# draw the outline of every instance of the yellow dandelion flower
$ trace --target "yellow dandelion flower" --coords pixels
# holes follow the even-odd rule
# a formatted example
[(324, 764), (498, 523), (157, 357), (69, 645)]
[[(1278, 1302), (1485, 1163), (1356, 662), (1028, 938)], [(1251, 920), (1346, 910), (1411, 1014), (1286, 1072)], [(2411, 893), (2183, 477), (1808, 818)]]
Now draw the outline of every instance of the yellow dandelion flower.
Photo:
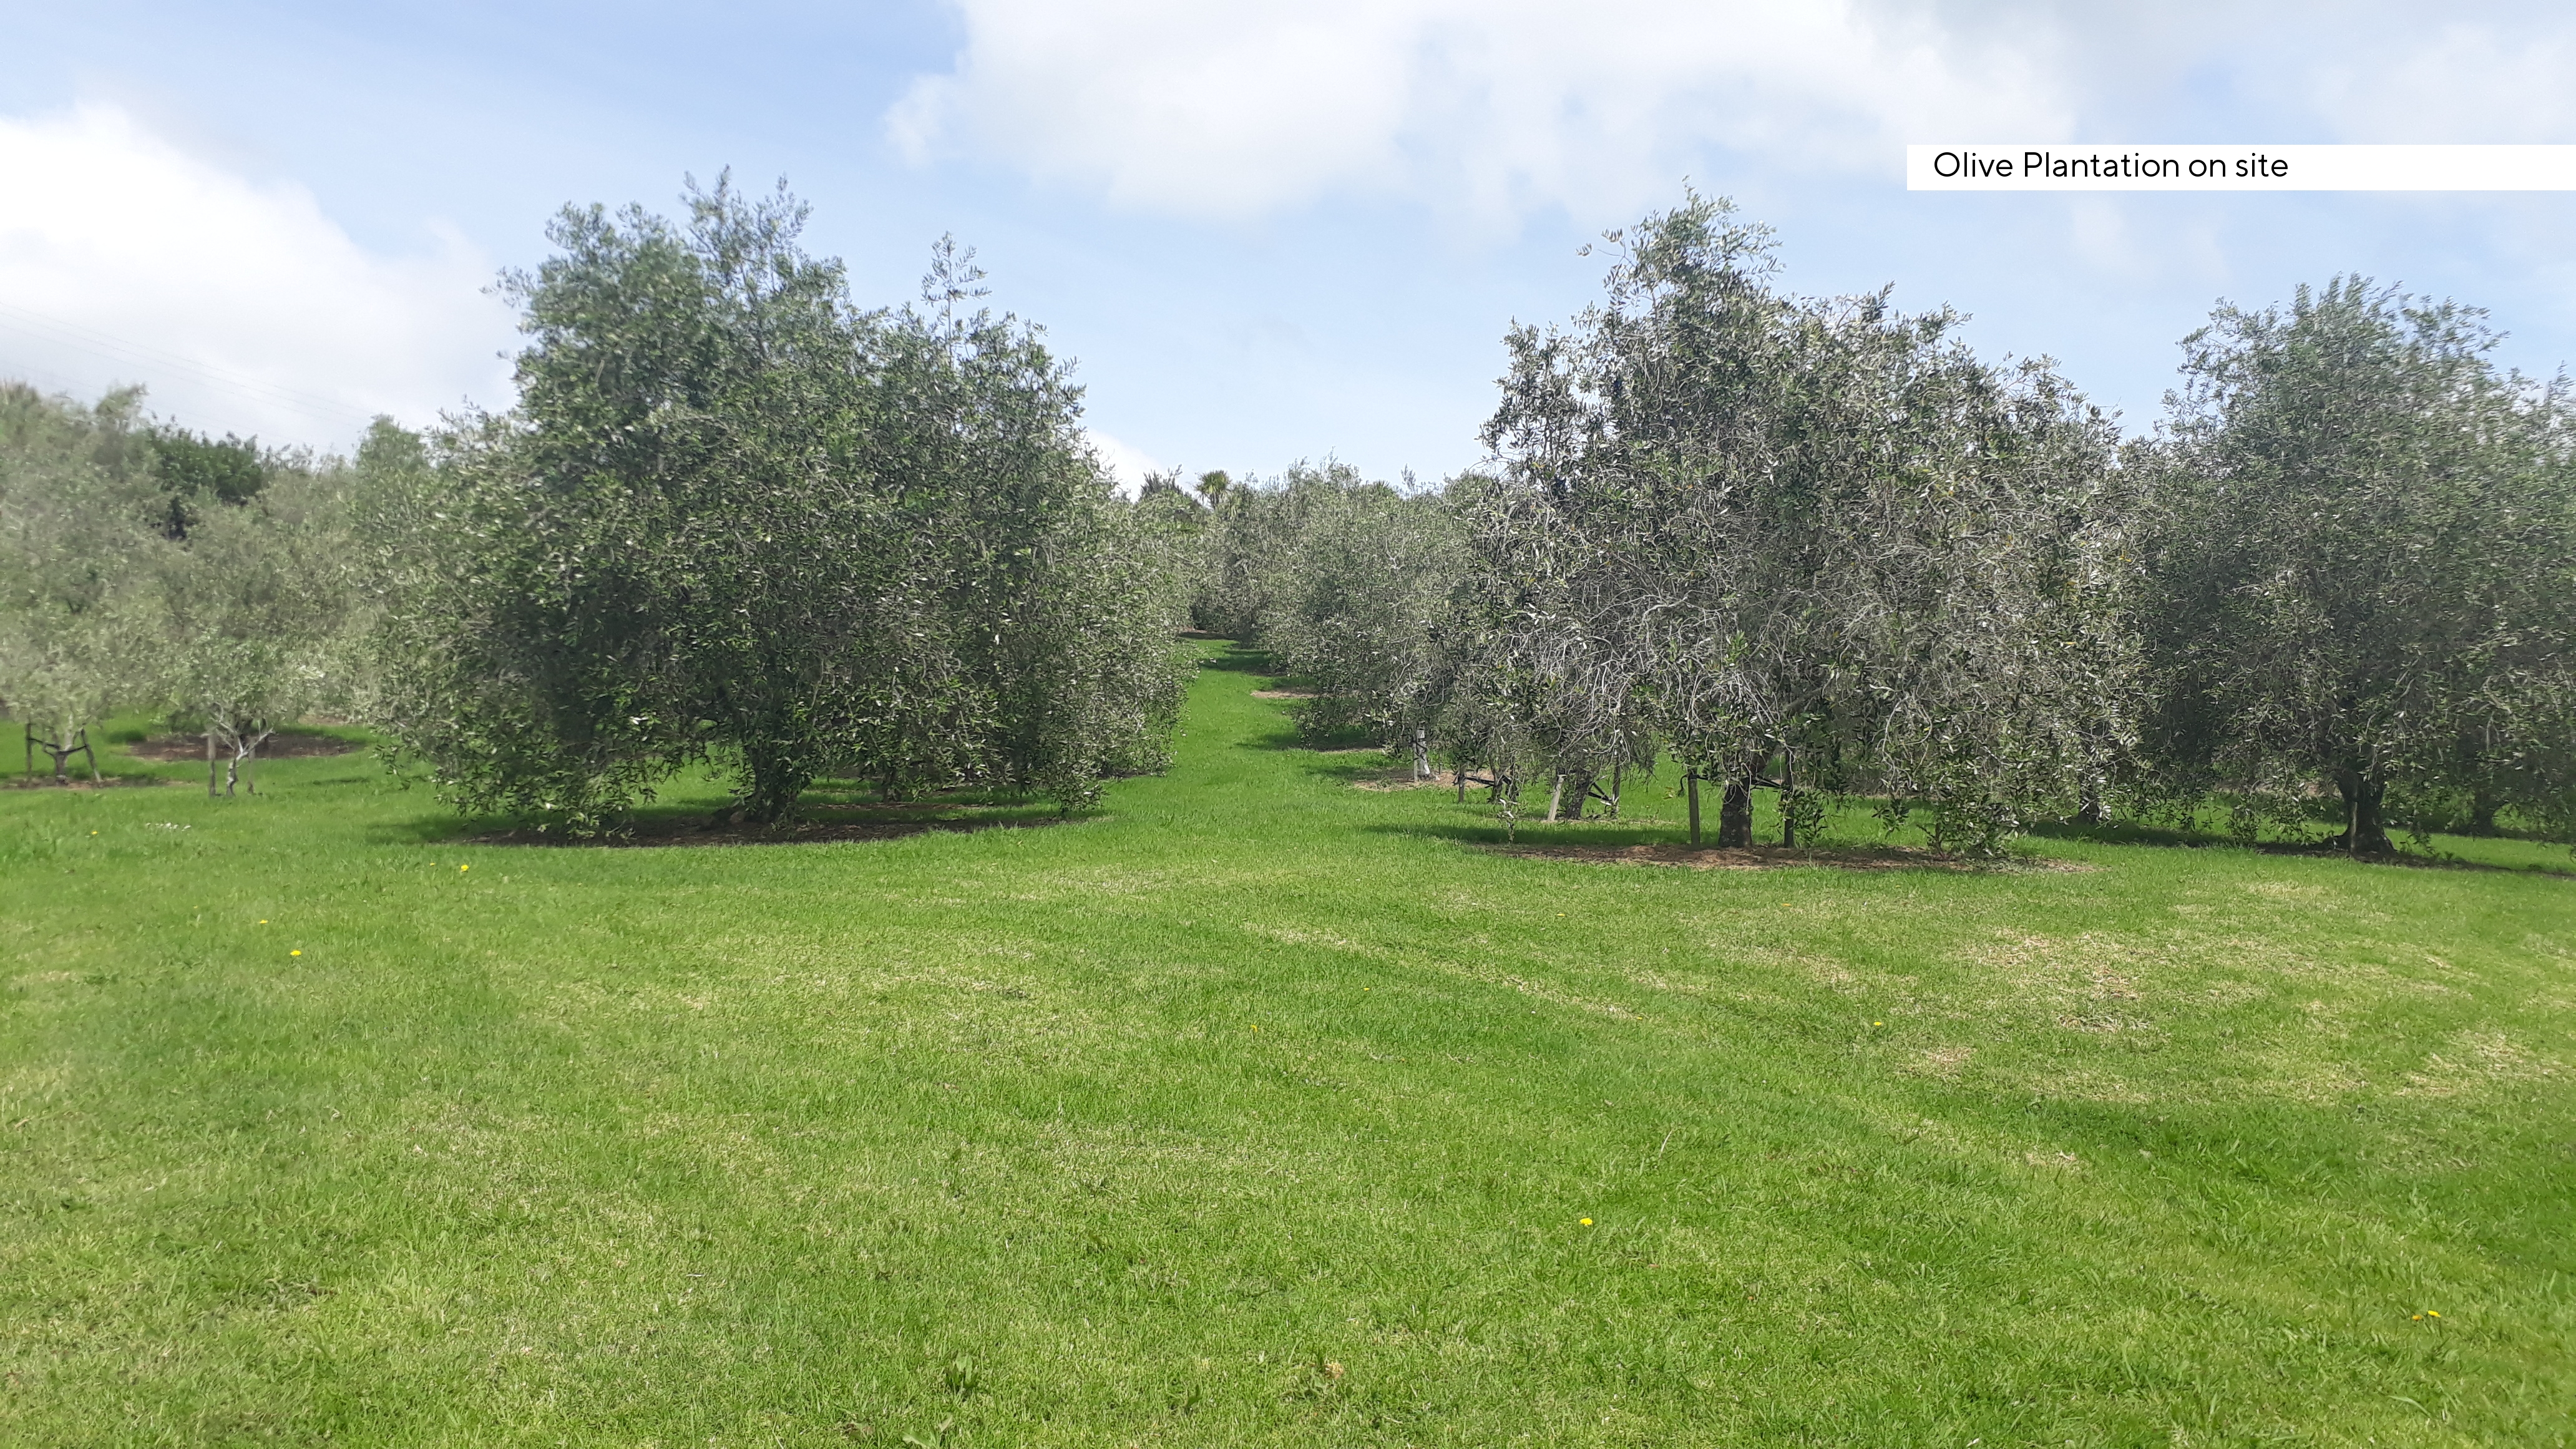
[(299, 957), (303, 954), (300, 949), (295, 949), (290, 951), (290, 957)]
[(461, 864), (459, 868), (461, 872), (470, 871), (470, 865)]
[(1874, 1027), (1879, 1027), (1884, 1025), (1883, 1021), (1874, 1021), (1870, 1024)]
[(1593, 1225), (1593, 1219), (1586, 1217), (1579, 1220), (1580, 1225), (1588, 1227)]
[(2434, 1318), (2438, 1318), (2442, 1315), (2436, 1310), (2426, 1310), (2427, 1316)]

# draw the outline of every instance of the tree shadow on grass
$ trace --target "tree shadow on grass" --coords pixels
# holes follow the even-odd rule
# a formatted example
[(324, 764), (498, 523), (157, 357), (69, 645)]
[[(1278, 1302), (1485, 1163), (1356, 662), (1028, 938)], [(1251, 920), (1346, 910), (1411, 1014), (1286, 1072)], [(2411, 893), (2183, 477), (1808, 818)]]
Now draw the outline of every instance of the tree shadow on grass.
[(1266, 651), (1232, 643), (1223, 650), (1200, 657), (1197, 662), (1199, 668), (1204, 670), (1267, 675), (1274, 673), (1271, 655)]
[(190, 781), (161, 774), (128, 773), (106, 770), (94, 781), (84, 770), (62, 781), (52, 778), (49, 765), (45, 771), (29, 776), (14, 775), (0, 779), (0, 789), (17, 790), (61, 790), (74, 793), (128, 787), (182, 785)]
[(754, 845), (794, 845), (886, 840), (930, 833), (972, 833), (986, 830), (1038, 828), (1101, 818), (1103, 811), (1063, 812), (1044, 802), (938, 798), (911, 802), (837, 803), (808, 799), (798, 820), (765, 825), (738, 821), (719, 822), (707, 804), (649, 806), (629, 813), (614, 829), (588, 836), (568, 834), (561, 826), (491, 818), (430, 818), (391, 828), (402, 843), (564, 847), (647, 848)]
[(1316, 697), (1307, 686), (1312, 682), (1298, 677), (1270, 676), (1267, 682), (1278, 687), (1254, 691), (1254, 697), (1282, 705), (1278, 717), (1284, 725), (1238, 741), (1238, 747), (1269, 751), (1300, 750), (1327, 756), (1383, 753), (1381, 741), (1363, 725), (1348, 724), (1317, 735), (1308, 727), (1305, 702)]
[(1690, 846), (1668, 827), (1629, 827), (1615, 821), (1558, 823), (1526, 822), (1514, 833), (1499, 824), (1383, 824), (1360, 827), (1376, 833), (1443, 839), (1487, 854), (1595, 865), (1644, 865), (1709, 870), (1749, 870), (1817, 868), (1875, 872), (1897, 870), (1978, 874), (2041, 871), (2091, 871), (2097, 866), (2015, 854), (1989, 859), (1936, 852), (1920, 846), (1830, 843), (1809, 847), (1762, 845), (1743, 847)]
[(2447, 850), (2418, 848), (2403, 844), (2389, 853), (2356, 855), (2331, 844), (2309, 839), (2276, 839), (2248, 842), (2231, 834), (2190, 827), (2165, 826), (2123, 821), (2091, 825), (2052, 822), (2035, 825), (2026, 833), (2036, 838), (2101, 844), (2187, 850), (2230, 849), (2275, 856), (2339, 860), (2358, 864), (2485, 873), (2525, 874), (2576, 878), (2576, 860), (2567, 864), (2475, 862)]
[(1304, 742), (1301, 746), (1317, 757), (1305, 766), (1306, 772), (1317, 778), (1364, 789), (1393, 788), (1392, 782), (1400, 782), (1403, 788), (1432, 788), (1428, 783), (1416, 787), (1410, 783), (1411, 761), (1396, 762), (1379, 744), (1356, 731), (1352, 739), (1338, 744), (1329, 741), (1319, 745)]
[(1292, 704), (1273, 718), (1276, 722), (1268, 729), (1242, 737), (1236, 741), (1235, 748), (1271, 752), (1298, 751), (1324, 756), (1344, 755), (1364, 751), (1372, 756), (1380, 753), (1374, 740), (1365, 730), (1355, 727), (1336, 730), (1319, 738), (1306, 732), (1297, 708)]
[[(1237, 747), (1265, 751), (1300, 751), (1332, 759), (1336, 757), (1382, 759), (1383, 751), (1365, 730), (1355, 728), (1335, 731), (1319, 738), (1304, 733), (1292, 718), (1286, 725), (1240, 740)], [(1334, 764), (1320, 764), (1309, 768), (1311, 772), (1331, 779), (1342, 766)], [(1355, 778), (1351, 773), (1338, 776), (1346, 781)]]

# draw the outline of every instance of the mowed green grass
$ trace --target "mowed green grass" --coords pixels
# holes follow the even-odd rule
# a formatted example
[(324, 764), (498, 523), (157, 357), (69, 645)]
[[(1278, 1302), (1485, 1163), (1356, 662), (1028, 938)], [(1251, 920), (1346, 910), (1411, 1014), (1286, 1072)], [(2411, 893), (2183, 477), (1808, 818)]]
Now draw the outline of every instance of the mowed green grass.
[[(1353, 789), (1367, 758), (1300, 751), (1244, 655), (1202, 673), (1170, 774), (1116, 785), (1099, 817), (1061, 826), (837, 844), (640, 849), (487, 846), (363, 755), (263, 765), (261, 798), (208, 802), (200, 788), (0, 792), (0, 1433), (10, 1444), (1369, 1445), (2564, 1444), (2576, 1431), (2576, 889), (2563, 850), (2444, 842), (2517, 870), (2437, 869), (2052, 838), (2020, 869), (1698, 871), (1501, 857), (1488, 813), (1438, 792)], [(1619, 825), (1525, 826), (1524, 841), (1673, 839), (1679, 807), (1649, 786)]]

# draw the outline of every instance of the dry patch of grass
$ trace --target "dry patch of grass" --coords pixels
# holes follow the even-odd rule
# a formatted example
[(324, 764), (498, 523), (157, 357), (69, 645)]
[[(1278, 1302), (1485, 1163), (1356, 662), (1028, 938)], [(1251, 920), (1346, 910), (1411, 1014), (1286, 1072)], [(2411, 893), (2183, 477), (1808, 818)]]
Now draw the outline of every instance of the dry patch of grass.
[(2560, 1064), (2515, 1043), (2502, 1031), (2472, 1029), (2455, 1034), (2446, 1051), (2429, 1054), (2422, 1070), (2406, 1074), (2407, 1086), (2395, 1089), (2398, 1096), (2453, 1097), (2508, 1083), (2524, 1083), (2560, 1076)]

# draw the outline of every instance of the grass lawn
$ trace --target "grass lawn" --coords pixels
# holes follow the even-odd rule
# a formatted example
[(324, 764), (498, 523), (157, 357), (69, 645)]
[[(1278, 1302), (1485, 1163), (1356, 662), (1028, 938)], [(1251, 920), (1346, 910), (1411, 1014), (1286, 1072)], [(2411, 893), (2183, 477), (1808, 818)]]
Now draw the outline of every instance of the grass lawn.
[[(1438, 792), (1353, 789), (1369, 758), (1299, 750), (1242, 654), (1203, 671), (1169, 776), (1116, 785), (1098, 817), (1046, 828), (685, 849), (490, 845), (362, 755), (263, 763), (259, 798), (206, 800), (201, 765), (147, 766), (193, 786), (0, 792), (0, 1443), (25, 1444), (1131, 1445), (1136, 1444), (2565, 1445), (2576, 1429), (2576, 908), (2563, 849), (2445, 840), (2491, 868), (2431, 868), (2061, 837), (2013, 870), (1696, 870), (1499, 856), (1488, 812)], [(1524, 843), (1673, 840), (1678, 803), (1640, 788), (1623, 823), (1523, 827)]]

